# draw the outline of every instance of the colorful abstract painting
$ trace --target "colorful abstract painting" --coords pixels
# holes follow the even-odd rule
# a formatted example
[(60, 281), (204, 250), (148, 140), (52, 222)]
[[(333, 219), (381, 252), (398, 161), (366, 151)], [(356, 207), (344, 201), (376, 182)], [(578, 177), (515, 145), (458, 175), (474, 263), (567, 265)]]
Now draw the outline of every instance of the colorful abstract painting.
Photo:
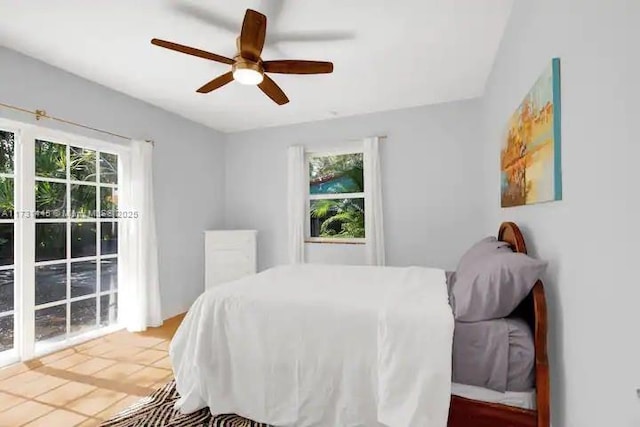
[(509, 120), (507, 131), (502, 142), (501, 155), (501, 207), (507, 207), (562, 200), (561, 163), (561, 141), (560, 126), (561, 122), (560, 93), (560, 59), (555, 57), (547, 67)]

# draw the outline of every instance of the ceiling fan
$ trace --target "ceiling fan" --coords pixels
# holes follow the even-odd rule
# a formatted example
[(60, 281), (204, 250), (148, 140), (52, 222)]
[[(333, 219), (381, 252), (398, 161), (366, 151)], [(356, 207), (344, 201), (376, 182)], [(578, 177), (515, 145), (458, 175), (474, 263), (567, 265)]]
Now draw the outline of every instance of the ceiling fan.
[(284, 105), (290, 101), (282, 90), (266, 73), (295, 74), (320, 74), (333, 72), (333, 66), (332, 62), (296, 60), (285, 60), (263, 61), (261, 55), (265, 43), (267, 20), (266, 16), (249, 8), (245, 15), (240, 35), (236, 40), (237, 52), (233, 59), (191, 47), (155, 38), (151, 40), (152, 44), (172, 50), (233, 66), (230, 71), (210, 81), (198, 89), (198, 93), (208, 93), (225, 85), (233, 80), (246, 85), (256, 85), (270, 98), (279, 105)]

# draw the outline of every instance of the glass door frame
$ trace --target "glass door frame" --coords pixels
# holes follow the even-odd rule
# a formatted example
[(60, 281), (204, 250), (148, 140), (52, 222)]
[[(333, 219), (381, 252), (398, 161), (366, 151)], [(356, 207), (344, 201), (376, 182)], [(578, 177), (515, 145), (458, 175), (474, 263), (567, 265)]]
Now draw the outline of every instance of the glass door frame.
[[(36, 181), (35, 160), (35, 152), (36, 140), (45, 140), (69, 146), (74, 146), (118, 155), (118, 186), (123, 185), (123, 175), (129, 164), (129, 146), (122, 143), (108, 142), (26, 123), (0, 118), (0, 128), (14, 133), (14, 308), (14, 348), (0, 353), (0, 366), (20, 361), (25, 361), (121, 329), (122, 325), (118, 323), (90, 331), (74, 337), (67, 337), (63, 340), (42, 346), (36, 352), (35, 327), (35, 251), (36, 221), (35, 214), (36, 208), (35, 185)], [(122, 307), (122, 292), (117, 292), (118, 307)], [(118, 254), (122, 253), (121, 248), (121, 239), (118, 239)], [(100, 299), (100, 290), (97, 283), (96, 294)], [(121, 223), (120, 218), (113, 218), (113, 222)], [(99, 193), (100, 187), (97, 182), (95, 190)], [(118, 274), (118, 282), (121, 283), (120, 268)], [(71, 237), (67, 236), (67, 245)], [(102, 218), (95, 218), (97, 223)], [(101, 316), (98, 311), (95, 316)], [(97, 257), (96, 262), (101, 262)]]
[(20, 142), (22, 138), (23, 128), (19, 123), (11, 121), (0, 120), (0, 129), (14, 134), (14, 142), (13, 175), (14, 185), (13, 202), (14, 206), (13, 227), (13, 295), (14, 299), (13, 304), (13, 348), (0, 353), (0, 367), (9, 364), (14, 363), (20, 360), (20, 335), (23, 329), (22, 312), (20, 304), (22, 300), (22, 287), (17, 285), (20, 281), (20, 267), (22, 259), (20, 251), (18, 249), (18, 241), (22, 235), (22, 223), (19, 219), (16, 207), (18, 203), (17, 199), (22, 190), (21, 186), (20, 165), (22, 157)]

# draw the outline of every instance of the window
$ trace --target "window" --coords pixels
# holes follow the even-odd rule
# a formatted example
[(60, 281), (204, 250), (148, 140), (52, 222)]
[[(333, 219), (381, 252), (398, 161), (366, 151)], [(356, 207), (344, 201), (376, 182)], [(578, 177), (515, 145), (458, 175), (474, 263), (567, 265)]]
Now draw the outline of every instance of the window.
[(308, 154), (309, 174), (309, 228), (308, 241), (315, 242), (364, 243), (365, 235), (365, 203), (363, 161), (363, 152), (347, 152), (345, 153), (312, 153)]
[(115, 145), (0, 119), (0, 365), (51, 351), (117, 325), (118, 273), (118, 190), (123, 148)]

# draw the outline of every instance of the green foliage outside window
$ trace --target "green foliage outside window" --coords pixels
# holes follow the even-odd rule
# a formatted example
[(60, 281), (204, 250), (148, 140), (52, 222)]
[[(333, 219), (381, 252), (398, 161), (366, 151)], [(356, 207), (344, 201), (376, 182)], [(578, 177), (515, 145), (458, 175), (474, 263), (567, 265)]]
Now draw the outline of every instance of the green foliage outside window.
[[(116, 190), (110, 187), (99, 187), (77, 183), (72, 184), (67, 196), (67, 183), (51, 181), (47, 179), (57, 179), (66, 180), (68, 173), (70, 180), (96, 184), (99, 163), (100, 183), (117, 184), (118, 166), (117, 155), (102, 152), (97, 160), (97, 151), (70, 146), (67, 156), (67, 145), (36, 139), (35, 148), (35, 172), (37, 178), (35, 184), (35, 217), (41, 219), (59, 219), (63, 222), (67, 217), (67, 211), (70, 203), (71, 215), (76, 218), (94, 218), (99, 216), (97, 198), (100, 197), (102, 201), (101, 209), (107, 211), (103, 217), (113, 217), (117, 204)], [(66, 241), (66, 227), (49, 227), (44, 233), (37, 233), (36, 250), (38, 256), (44, 258), (57, 255), (56, 245)], [(0, 173), (13, 174), (14, 170), (15, 136), (13, 132), (0, 131)], [(13, 218), (15, 209), (14, 198), (14, 178), (0, 176), (0, 217), (6, 219)], [(0, 252), (13, 246), (13, 241), (0, 237)]]
[(310, 204), (311, 237), (338, 238), (365, 238), (365, 221), (364, 198), (360, 197), (340, 198), (340, 194), (353, 193), (364, 193), (363, 153), (351, 153), (353, 154), (319, 156), (309, 158), (309, 178), (311, 195), (336, 195), (336, 197), (317, 199), (312, 197)]

